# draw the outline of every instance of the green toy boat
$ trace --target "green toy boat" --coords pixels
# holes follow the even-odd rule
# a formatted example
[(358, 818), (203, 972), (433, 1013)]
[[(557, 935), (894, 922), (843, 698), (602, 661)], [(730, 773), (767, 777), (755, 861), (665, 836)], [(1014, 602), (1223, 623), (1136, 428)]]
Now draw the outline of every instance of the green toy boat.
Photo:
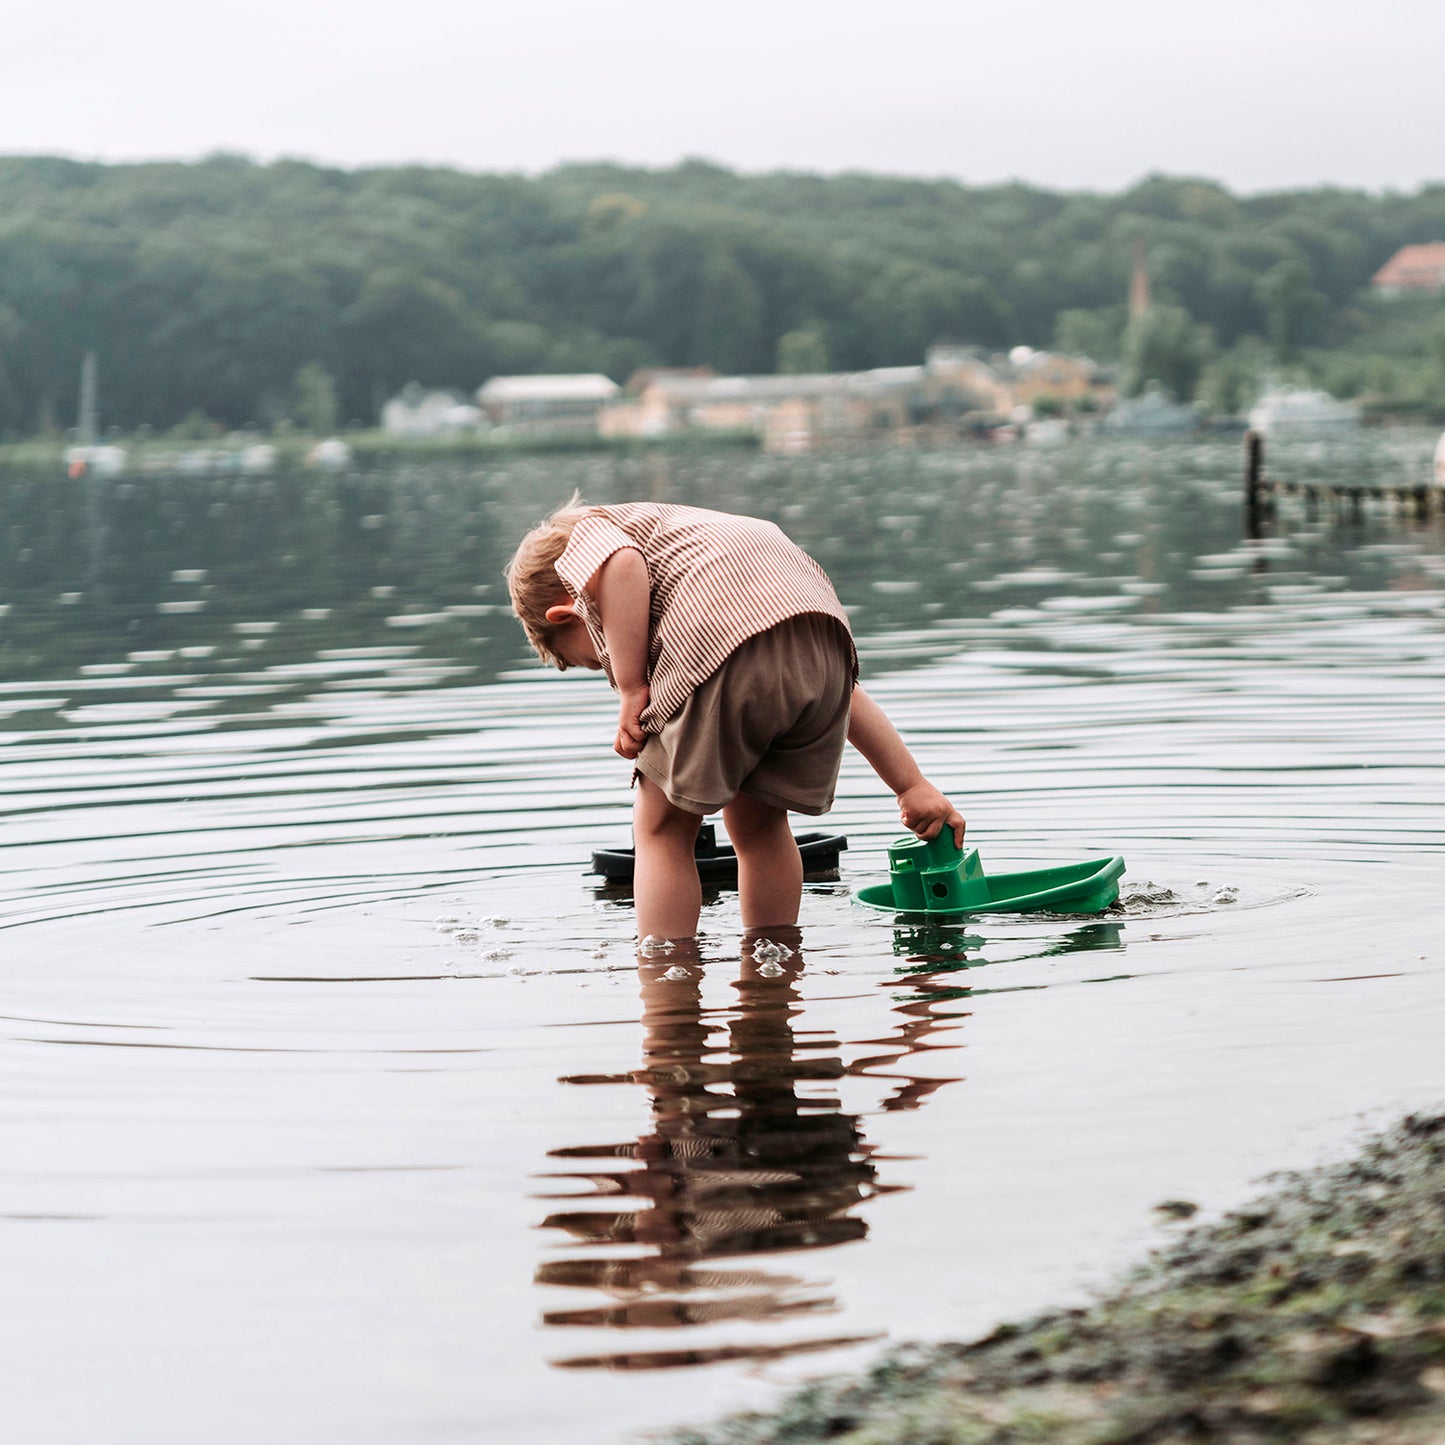
[(1100, 913), (1116, 901), (1125, 864), (1121, 856), (1098, 858), (1070, 865), (985, 876), (977, 849), (959, 850), (946, 830), (933, 840), (903, 839), (889, 846), (889, 881), (859, 888), (856, 901), (878, 910), (931, 916), (1005, 912), (1048, 911), (1076, 914)]

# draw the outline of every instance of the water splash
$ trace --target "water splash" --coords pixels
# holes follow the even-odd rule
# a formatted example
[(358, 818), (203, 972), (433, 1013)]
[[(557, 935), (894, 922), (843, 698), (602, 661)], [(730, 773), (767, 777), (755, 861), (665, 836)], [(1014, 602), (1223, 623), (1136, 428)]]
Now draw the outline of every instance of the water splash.
[(1128, 883), (1121, 892), (1119, 904), (1127, 912), (1143, 912), (1154, 909), (1176, 905), (1183, 900), (1171, 887), (1148, 880)]
[(794, 956), (794, 950), (786, 945), (764, 938), (756, 941), (751, 951), (751, 955), (754, 961), (765, 966), (771, 964), (775, 965)]

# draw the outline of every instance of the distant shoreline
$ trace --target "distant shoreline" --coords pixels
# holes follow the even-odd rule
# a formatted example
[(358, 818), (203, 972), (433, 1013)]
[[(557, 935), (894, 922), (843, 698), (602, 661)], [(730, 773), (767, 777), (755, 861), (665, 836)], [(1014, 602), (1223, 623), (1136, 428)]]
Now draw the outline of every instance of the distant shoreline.
[[(411, 385), (469, 393), (479, 382), (533, 375), (602, 375), (619, 383), (641, 371), (711, 368), (724, 377), (886, 371), (915, 364), (935, 345), (1007, 356), (1020, 349), (1090, 360), (1132, 395), (1152, 382), (1212, 415), (1241, 413), (1266, 388), (1299, 384), (1375, 410), (1434, 415), (1445, 401), (1445, 242), (1435, 190), (1403, 195), (1313, 189), (1244, 197), (1208, 180), (1152, 175), (1116, 194), (1090, 196), (1019, 184), (980, 186), (869, 175), (743, 174), (697, 160), (662, 169), (601, 164), (565, 166), (532, 178), (410, 166), (342, 171), (291, 161), (260, 166), (239, 155), (213, 155), (194, 163), (113, 165), (0, 154), (6, 225), (0, 233), (0, 435), (13, 438), (103, 429), (294, 426), (317, 434), (379, 421), (382, 408)], [(927, 388), (904, 411), (998, 410), (996, 390), (982, 374), (967, 388)], [(1012, 404), (1082, 400), (1074, 384), (1039, 372)]]

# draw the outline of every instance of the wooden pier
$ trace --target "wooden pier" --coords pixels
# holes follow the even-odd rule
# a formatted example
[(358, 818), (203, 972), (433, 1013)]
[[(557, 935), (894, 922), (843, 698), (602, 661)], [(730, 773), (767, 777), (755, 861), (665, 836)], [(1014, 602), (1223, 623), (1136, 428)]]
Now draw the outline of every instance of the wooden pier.
[(1276, 515), (1279, 496), (1301, 497), (1311, 518), (1326, 510), (1337, 514), (1346, 510), (1355, 518), (1362, 517), (1366, 500), (1383, 503), (1398, 517), (1424, 521), (1438, 515), (1445, 516), (1445, 487), (1418, 481), (1404, 481), (1394, 484), (1366, 483), (1324, 483), (1304, 481), (1283, 481), (1269, 477), (1265, 471), (1263, 435), (1251, 430), (1245, 434), (1244, 501), (1246, 536), (1258, 539)]

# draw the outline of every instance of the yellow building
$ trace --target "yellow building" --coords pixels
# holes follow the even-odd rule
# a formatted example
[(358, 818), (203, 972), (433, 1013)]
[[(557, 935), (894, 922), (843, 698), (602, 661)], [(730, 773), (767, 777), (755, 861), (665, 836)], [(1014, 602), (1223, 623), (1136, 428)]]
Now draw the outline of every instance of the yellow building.
[(1052, 396), (1072, 406), (1087, 396), (1104, 405), (1114, 400), (1114, 389), (1103, 376), (1097, 364), (1088, 358), (1036, 350), (1016, 363), (1013, 368), (1012, 387), (1014, 406), (1033, 406), (1041, 397)]
[(751, 432), (779, 450), (804, 450), (816, 440), (906, 425), (922, 397), (923, 367), (901, 367), (854, 373), (694, 377), (662, 373), (645, 385), (637, 398), (614, 401), (599, 414), (599, 430), (603, 436), (656, 437), (692, 431)]

